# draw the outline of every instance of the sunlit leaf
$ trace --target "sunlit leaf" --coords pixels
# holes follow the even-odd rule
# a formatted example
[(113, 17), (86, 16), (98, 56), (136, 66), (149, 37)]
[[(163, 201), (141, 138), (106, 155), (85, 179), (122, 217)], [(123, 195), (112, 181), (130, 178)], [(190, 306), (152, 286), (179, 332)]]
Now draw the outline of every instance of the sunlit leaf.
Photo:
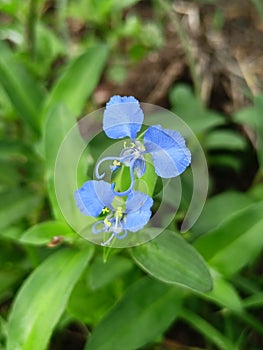
[(47, 222), (40, 223), (31, 227), (21, 235), (20, 240), (21, 242), (31, 244), (37, 245), (41, 245), (51, 243), (54, 238), (61, 239), (62, 242), (65, 238), (67, 240), (71, 238), (72, 239), (76, 234), (72, 231), (70, 227), (63, 222), (55, 221), (45, 221)]
[(53, 330), (64, 310), (72, 290), (91, 257), (93, 252), (92, 246), (84, 250), (64, 249), (52, 255), (41, 264), (28, 278), (22, 286), (17, 295), (13, 305), (8, 324), (8, 333), (7, 350), (30, 350), (35, 349), (42, 350), (46, 349), (50, 337)]

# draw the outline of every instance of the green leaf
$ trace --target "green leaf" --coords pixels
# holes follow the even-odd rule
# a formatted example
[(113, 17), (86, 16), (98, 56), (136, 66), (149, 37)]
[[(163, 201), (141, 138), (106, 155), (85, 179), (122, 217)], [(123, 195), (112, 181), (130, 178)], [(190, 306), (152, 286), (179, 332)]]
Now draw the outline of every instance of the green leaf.
[(130, 287), (121, 300), (117, 303), (100, 323), (95, 328), (84, 350), (113, 350), (120, 349), (131, 350), (140, 348), (145, 344), (153, 340), (164, 332), (167, 328), (176, 318), (181, 306), (181, 298), (178, 294), (178, 291), (173, 287), (155, 280), (148, 278), (143, 278)]
[(68, 240), (76, 235), (68, 225), (63, 222), (55, 221), (47, 221), (33, 226), (23, 233), (20, 238), (20, 242), (32, 244), (36, 245), (40, 245), (47, 244), (52, 241), (53, 238), (56, 237)]
[(246, 308), (258, 308), (263, 306), (263, 292), (258, 292), (250, 296), (245, 299), (243, 299), (242, 306)]
[(257, 183), (256, 183), (250, 188), (248, 193), (256, 200), (254, 201), (263, 201), (263, 183), (261, 182)]
[(139, 180), (135, 181), (134, 188), (134, 189), (145, 193), (151, 196), (153, 195), (156, 184), (158, 177), (155, 171), (155, 168), (152, 162), (151, 157), (152, 156), (145, 155), (146, 165), (146, 170), (144, 174)]
[(71, 295), (67, 306), (67, 310), (71, 316), (85, 323), (95, 325), (104, 317), (109, 310), (116, 301), (117, 298), (116, 293), (116, 286), (108, 285), (104, 288), (99, 289), (94, 291), (89, 288), (88, 287), (83, 278), (82, 280), (78, 282)]
[(240, 313), (242, 310), (242, 304), (241, 299), (233, 285), (227, 281), (219, 274), (215, 271), (212, 270), (211, 273), (213, 277), (213, 290), (207, 293), (198, 293), (206, 300), (210, 300), (221, 306), (230, 310), (236, 312)]
[(23, 120), (27, 124), (31, 127), (33, 131), (39, 134), (41, 122), (39, 113), (44, 96), (42, 90), (30, 74), (21, 63), (12, 56), (11, 52), (8, 52), (1, 43), (0, 70), (0, 83), (1, 83), (13, 104), (13, 106), (18, 114)]
[(223, 350), (238, 350), (236, 346), (224, 335), (222, 334), (208, 322), (204, 319), (195, 313), (185, 309), (182, 312), (181, 317), (189, 324), (195, 329), (202, 334), (220, 349)]
[(133, 267), (133, 262), (129, 259), (118, 255), (110, 258), (107, 262), (103, 262), (102, 257), (99, 257), (91, 264), (89, 272), (89, 284), (92, 289), (98, 289), (117, 279), (117, 278), (126, 273)]
[[(144, 157), (146, 161), (146, 170), (143, 176), (138, 179), (135, 179), (134, 186), (134, 190), (136, 190), (147, 194), (147, 195), (151, 196), (153, 195), (156, 183), (158, 177), (155, 171), (155, 169), (152, 163), (151, 158), (149, 155), (145, 155)], [(115, 187), (115, 191), (124, 191), (128, 189), (130, 185), (130, 172), (129, 167), (125, 166), (122, 166), (113, 176), (112, 180), (116, 183)]]
[(245, 148), (247, 143), (243, 136), (236, 131), (232, 130), (226, 130), (220, 129), (222, 130), (215, 130), (211, 132), (206, 136), (205, 141), (205, 148), (210, 150), (215, 149), (234, 150), (238, 150), (243, 151)]
[(8, 333), (7, 350), (30, 350), (35, 349), (42, 350), (46, 349), (48, 342), (53, 330), (64, 310), (72, 290), (86, 266), (93, 253), (93, 247), (89, 245), (89, 249), (79, 251), (72, 249), (64, 249), (57, 252), (45, 260), (28, 278), (22, 286), (17, 295), (9, 318), (8, 327)]
[(85, 53), (78, 57), (70, 63), (66, 70), (56, 83), (50, 94), (43, 112), (45, 117), (49, 110), (51, 108), (55, 105), (63, 102), (75, 117), (80, 115), (85, 104), (86, 99), (91, 95), (98, 82), (105, 64), (108, 52), (106, 45), (98, 45), (88, 49)]
[(205, 205), (201, 214), (197, 221), (191, 229), (191, 231), (198, 234), (205, 233), (213, 229), (219, 225), (225, 220), (229, 218), (233, 213), (238, 211), (248, 206), (254, 202), (253, 198), (250, 196), (248, 194), (234, 191), (228, 191), (219, 194), (210, 198), (206, 201)]
[(213, 127), (224, 124), (224, 118), (219, 114), (213, 111), (205, 109), (202, 104), (200, 100), (194, 95), (189, 86), (181, 84), (174, 87), (171, 91), (170, 95), (170, 99), (172, 106), (172, 111), (182, 118), (193, 131), (197, 134), (205, 132)]
[(37, 194), (29, 190), (23, 189), (18, 189), (14, 188), (16, 189), (9, 190), (1, 194), (0, 211), (0, 229), (2, 229), (31, 213), (39, 203), (40, 199)]
[(35, 59), (32, 63), (40, 76), (45, 79), (48, 74), (50, 74), (50, 69), (52, 69), (51, 65), (55, 60), (58, 56), (64, 56), (66, 52), (66, 47), (65, 43), (61, 39), (61, 37), (57, 35), (51, 28), (46, 25), (41, 21), (36, 22), (35, 35), (36, 36), (35, 43)]
[(263, 201), (256, 204), (253, 204), (233, 215), (221, 225), (207, 234), (202, 236), (195, 242), (195, 246), (208, 262), (225, 276), (229, 276), (237, 272), (255, 259), (263, 248), (263, 237), (262, 233), (263, 227), (263, 220), (262, 216), (263, 208)]
[(206, 292), (212, 289), (212, 280), (208, 269), (202, 258), (198, 253), (191, 245), (187, 243), (185, 239), (176, 234), (171, 231), (166, 230), (158, 237), (154, 240), (148, 243), (132, 249), (132, 255), (136, 263), (147, 272), (156, 278), (164, 282), (168, 283), (181, 285), (198, 291)]
[[(74, 193), (76, 189), (76, 183), (78, 164), (79, 158), (85, 148), (85, 144), (79, 133), (78, 126), (73, 116), (63, 104), (58, 104), (51, 109), (48, 115), (44, 128), (44, 142), (46, 163), (48, 188), (49, 196), (52, 204), (52, 208), (55, 218), (60, 221), (64, 221), (65, 220), (64, 216), (74, 217), (76, 216), (83, 219), (76, 207), (74, 197)], [(66, 145), (63, 149), (63, 154), (61, 154), (58, 161), (58, 153), (60, 148), (64, 141), (68, 141)], [(55, 185), (55, 176), (57, 176), (58, 181)], [(62, 192), (63, 198), (58, 196)], [(61, 211), (61, 207), (66, 208)]]

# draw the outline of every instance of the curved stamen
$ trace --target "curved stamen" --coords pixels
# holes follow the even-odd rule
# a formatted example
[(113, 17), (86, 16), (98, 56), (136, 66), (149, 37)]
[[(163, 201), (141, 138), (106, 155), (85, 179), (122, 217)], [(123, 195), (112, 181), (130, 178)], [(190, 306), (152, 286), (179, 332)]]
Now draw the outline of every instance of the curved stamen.
[(113, 192), (116, 196), (125, 196), (129, 194), (132, 189), (134, 185), (134, 164), (136, 160), (137, 159), (133, 159), (130, 165), (130, 175), (131, 183), (129, 187), (126, 191), (122, 192), (118, 192), (114, 191), (114, 187), (112, 188)]
[(96, 165), (95, 170), (95, 174), (96, 178), (101, 179), (105, 176), (105, 171), (103, 174), (99, 174), (99, 168), (101, 164), (105, 161), (110, 161), (108, 160), (116, 161), (120, 161), (118, 162), (122, 163), (130, 158), (132, 158), (132, 155), (129, 155), (125, 156), (114, 157), (112, 156), (102, 158)]
[(117, 234), (119, 233), (113, 232), (113, 233), (116, 238), (122, 240), (120, 239), (124, 239), (127, 235), (128, 231), (127, 233), (127, 229), (124, 229), (124, 233), (121, 235)]
[[(92, 226), (92, 231), (94, 234), (98, 234), (105, 231), (104, 221), (103, 220), (99, 220), (101, 221), (95, 222)], [(99, 225), (101, 224), (103, 225), (101, 229), (97, 229), (98, 224)]]
[[(92, 230), (93, 234), (98, 234), (104, 232), (110, 232), (112, 233), (110, 237), (104, 242), (101, 243), (102, 246), (105, 246), (109, 244), (115, 236), (118, 239), (124, 239), (127, 235), (127, 229), (123, 229), (123, 226), (121, 222), (121, 218), (118, 214), (118, 208), (117, 210), (115, 219), (115, 223), (114, 226), (110, 225), (108, 227), (107, 222), (111, 223), (107, 219), (107, 218), (94, 223), (92, 226)], [(100, 225), (102, 225), (101, 226), (100, 230), (96, 227)], [(112, 225), (114, 222), (111, 221)], [(124, 232), (123, 233), (123, 234), (120, 233)], [(104, 221), (107, 220), (106, 222)]]
[(119, 157), (108, 156), (110, 157), (105, 157), (100, 160), (96, 165), (95, 170), (95, 175), (98, 179), (102, 179), (105, 175), (105, 171), (103, 174), (99, 174), (99, 170), (98, 172), (100, 166), (104, 161), (113, 160), (113, 161), (115, 160), (119, 161), (122, 159)]

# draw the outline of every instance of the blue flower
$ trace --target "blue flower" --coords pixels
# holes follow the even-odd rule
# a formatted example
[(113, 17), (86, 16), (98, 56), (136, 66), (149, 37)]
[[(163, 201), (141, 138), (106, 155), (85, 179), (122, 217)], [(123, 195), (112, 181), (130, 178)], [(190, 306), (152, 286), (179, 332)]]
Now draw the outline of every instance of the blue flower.
[(92, 225), (92, 233), (97, 234), (104, 232), (110, 234), (110, 238), (101, 245), (106, 245), (110, 243), (113, 238), (122, 239), (126, 237), (128, 231), (135, 232), (141, 230), (148, 222), (152, 213), (150, 209), (153, 204), (152, 198), (141, 192), (131, 190), (125, 202), (124, 198), (116, 197), (112, 189), (112, 185), (102, 180), (102, 181), (91, 180), (84, 183), (82, 187), (75, 192), (75, 197), (77, 206), (82, 213), (87, 216), (98, 217), (102, 218)]
[(132, 189), (134, 184), (134, 171), (139, 179), (145, 173), (146, 165), (144, 154), (151, 154), (156, 174), (164, 178), (170, 178), (175, 177), (181, 174), (191, 162), (191, 154), (185, 143), (184, 139), (180, 133), (176, 131), (168, 129), (162, 129), (161, 125), (150, 126), (144, 134), (144, 142), (135, 139), (142, 126), (144, 116), (139, 104), (138, 100), (131, 96), (127, 97), (113, 96), (106, 105), (103, 121), (103, 127), (104, 131), (109, 138), (118, 139), (126, 137), (130, 137), (130, 143), (124, 142), (124, 148), (121, 152), (119, 157), (106, 157), (100, 160), (96, 166), (95, 173), (98, 179), (103, 178), (104, 174), (99, 174), (99, 168), (102, 162), (109, 160), (114, 161), (115, 165), (109, 167), (113, 171), (117, 169), (122, 164), (130, 167), (130, 171), (131, 183), (129, 188), (123, 192), (114, 192), (115, 195), (124, 196), (128, 194)]

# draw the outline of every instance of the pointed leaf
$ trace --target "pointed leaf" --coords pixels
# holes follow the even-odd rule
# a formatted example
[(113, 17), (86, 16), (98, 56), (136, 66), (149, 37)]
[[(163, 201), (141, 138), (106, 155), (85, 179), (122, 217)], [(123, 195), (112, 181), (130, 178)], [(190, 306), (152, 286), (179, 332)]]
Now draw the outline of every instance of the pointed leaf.
[(242, 303), (237, 291), (233, 285), (229, 282), (225, 280), (222, 276), (215, 271), (212, 270), (211, 272), (213, 276), (213, 290), (208, 293), (198, 293), (206, 300), (210, 300), (219, 305), (229, 309), (230, 310), (236, 312), (241, 312), (242, 310)]
[(47, 221), (42, 223), (34, 225), (22, 234), (20, 238), (20, 242), (32, 244), (36, 245), (40, 245), (47, 244), (51, 242), (53, 238), (57, 237), (62, 239), (62, 240), (71, 238), (76, 235), (68, 225), (63, 222), (57, 221)]
[(7, 350), (30, 350), (35, 349), (42, 350), (46, 349), (48, 342), (53, 330), (64, 310), (72, 290), (77, 281), (85, 268), (93, 253), (93, 247), (91, 246), (87, 249), (79, 251), (71, 249), (64, 249), (59, 251), (52, 255), (39, 266), (28, 278), (22, 286), (16, 297), (9, 319), (8, 326), (8, 331)]
[(212, 289), (212, 280), (208, 269), (204, 261), (197, 251), (181, 237), (171, 231), (166, 230), (158, 237), (154, 240), (148, 243), (132, 249), (132, 255), (136, 263), (147, 272), (159, 280), (169, 283), (182, 285), (195, 290), (206, 292)]
[(262, 233), (263, 227), (263, 220), (262, 216), (263, 208), (263, 201), (256, 204), (253, 204), (233, 215), (220, 226), (207, 234), (202, 236), (196, 241), (195, 245), (209, 263), (224, 275), (231, 275), (237, 272), (246, 265), (255, 259), (263, 248), (263, 237)]
[(98, 45), (88, 49), (85, 53), (78, 57), (70, 63), (67, 69), (57, 82), (51, 92), (43, 113), (44, 113), (44, 118), (48, 110), (58, 103), (65, 103), (68, 108), (75, 117), (80, 114), (84, 106), (86, 100), (91, 94), (98, 82), (105, 64), (108, 51), (106, 45)]

